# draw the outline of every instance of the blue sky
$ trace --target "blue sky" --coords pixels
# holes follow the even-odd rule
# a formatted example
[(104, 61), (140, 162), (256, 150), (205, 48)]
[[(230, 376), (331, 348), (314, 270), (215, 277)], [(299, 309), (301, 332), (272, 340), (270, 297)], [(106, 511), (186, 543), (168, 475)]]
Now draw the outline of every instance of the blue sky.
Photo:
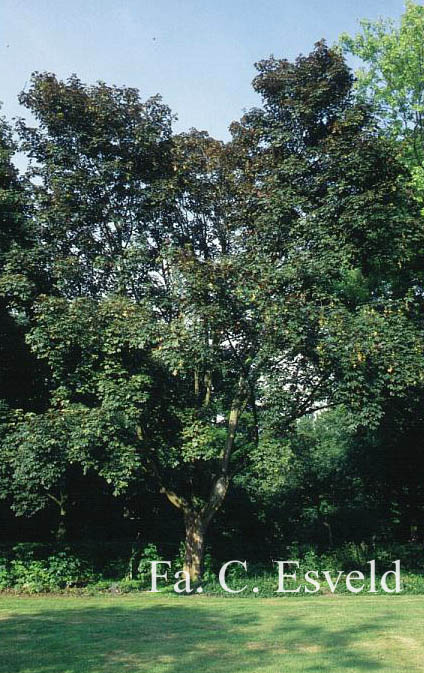
[(226, 139), (228, 124), (257, 102), (250, 84), (255, 73), (253, 63), (272, 54), (293, 59), (299, 52), (308, 53), (317, 39), (324, 37), (332, 44), (343, 31), (356, 32), (358, 18), (399, 17), (405, 4), (398, 0), (265, 0), (253, 2), (249, 0), (114, 0), (1, 0), (0, 19), (0, 51), (1, 67), (0, 98), (3, 102), (3, 114), (10, 118), (23, 112), (17, 102), (17, 94), (25, 86), (33, 70), (53, 72), (63, 78), (75, 72), (84, 82), (92, 83), (100, 79), (110, 84), (134, 86), (140, 89), (143, 98), (158, 92), (178, 115), (177, 131), (193, 127), (208, 130), (215, 137)]

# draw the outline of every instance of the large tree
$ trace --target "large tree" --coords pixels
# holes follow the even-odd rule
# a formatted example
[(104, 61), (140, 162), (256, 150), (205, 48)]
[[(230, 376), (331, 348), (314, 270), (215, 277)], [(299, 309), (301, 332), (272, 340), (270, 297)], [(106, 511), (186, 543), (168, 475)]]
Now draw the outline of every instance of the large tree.
[[(58, 297), (40, 297), (36, 311), (37, 319), (29, 339), (36, 354), (48, 362), (52, 375), (50, 414), (57, 418), (73, 460), (102, 472), (118, 492), (132, 479), (151, 478), (184, 517), (186, 533), (186, 568), (194, 582), (201, 577), (206, 532), (236, 473), (245, 470), (278, 475), (287, 460), (285, 438), (297, 419), (315, 410), (344, 402), (356, 407), (358, 422), (374, 423), (379, 413), (379, 397), (388, 392), (397, 396), (421, 376), (422, 344), (408, 316), (414, 299), (407, 268), (422, 240), (401, 167), (393, 157), (390, 143), (380, 137), (370, 110), (352, 99), (352, 77), (339, 52), (320, 43), (310, 55), (292, 62), (270, 59), (259, 63), (254, 88), (263, 95), (263, 107), (247, 114), (233, 129), (233, 141), (226, 146), (195, 130), (170, 139), (167, 133), (154, 137), (155, 165), (140, 138), (150, 125), (124, 127), (127, 133), (140, 129), (122, 148), (115, 134), (117, 119), (109, 130), (106, 124), (116, 89), (90, 89), (73, 80), (67, 85), (39, 75), (24, 100), (40, 116), (40, 131), (24, 131), (32, 154), (41, 164), (42, 186), (35, 188), (41, 234), (52, 248), (50, 267), (56, 275)], [(82, 95), (92, 123), (87, 129), (73, 103)], [(128, 202), (129, 220), (121, 209), (121, 188), (129, 183), (134, 193)], [(121, 91), (114, 116), (127, 118), (127, 102)], [(136, 153), (128, 175), (120, 150)], [(26, 416), (17, 431), (30, 432), (35, 418)], [(399, 282), (399, 264), (406, 270)], [(114, 154), (111, 170), (108, 151)], [(135, 183), (136, 169), (142, 177)]]

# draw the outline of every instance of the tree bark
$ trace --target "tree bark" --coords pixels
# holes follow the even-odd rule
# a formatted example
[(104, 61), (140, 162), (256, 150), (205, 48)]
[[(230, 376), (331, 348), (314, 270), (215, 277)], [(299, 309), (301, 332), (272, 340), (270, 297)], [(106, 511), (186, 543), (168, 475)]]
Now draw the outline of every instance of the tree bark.
[(63, 542), (66, 537), (66, 513), (67, 515), (66, 508), (67, 495), (61, 491), (59, 497), (57, 497), (50, 493), (47, 493), (47, 496), (58, 506), (59, 510), (59, 521), (58, 526), (56, 530), (55, 537), (58, 542)]
[(192, 511), (188, 511), (184, 514), (186, 535), (185, 540), (185, 556), (183, 569), (189, 574), (191, 585), (197, 585), (200, 581), (203, 573), (204, 561), (204, 540), (206, 528), (200, 514)]

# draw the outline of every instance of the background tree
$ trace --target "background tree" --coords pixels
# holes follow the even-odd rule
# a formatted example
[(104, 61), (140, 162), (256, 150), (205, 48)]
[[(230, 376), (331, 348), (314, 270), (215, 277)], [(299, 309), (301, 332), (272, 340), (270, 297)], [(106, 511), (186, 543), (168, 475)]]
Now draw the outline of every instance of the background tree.
[[(411, 185), (418, 203), (422, 206), (424, 199), (424, 7), (408, 0), (405, 11), (398, 22), (391, 20), (361, 21), (361, 32), (353, 37), (346, 34), (341, 35), (341, 44), (345, 52), (360, 58), (363, 64), (357, 72), (356, 90), (358, 98), (370, 102), (377, 111), (387, 135), (393, 142), (393, 150), (400, 158), (411, 176)], [(381, 486), (381, 498), (387, 508), (396, 510), (404, 530), (408, 529), (406, 511), (413, 512), (419, 499), (418, 492), (405, 467), (409, 461), (417, 466), (418, 475), (420, 462), (414, 455), (414, 438), (420, 417), (423, 395), (423, 388), (419, 386), (410, 391), (409, 399), (396, 406), (389, 397), (382, 405), (391, 411), (385, 413), (377, 433), (366, 438), (370, 445), (374, 444), (374, 467), (378, 465), (380, 474), (385, 474), (385, 486)], [(423, 250), (420, 246), (413, 280), (416, 310), (413, 315), (418, 329), (422, 330), (422, 258)], [(383, 436), (386, 447), (387, 465), (381, 458)], [(393, 500), (387, 505), (389, 491), (393, 492)], [(368, 463), (368, 470), (376, 476), (373, 467)], [(397, 469), (390, 472), (393, 459)], [(418, 525), (410, 519), (409, 526)], [(395, 428), (390, 422), (396, 417)], [(403, 276), (403, 267), (399, 271), (399, 277)], [(402, 432), (398, 424), (402, 417)], [(404, 440), (398, 439), (403, 434)], [(408, 458), (410, 450), (413, 454)]]
[(31, 388), (31, 359), (24, 341), (26, 318), (24, 307), (30, 292), (30, 283), (22, 266), (23, 259), (31, 246), (31, 236), (27, 200), (24, 185), (12, 163), (12, 156), (16, 149), (12, 139), (12, 133), (4, 119), (0, 119), (0, 314), (1, 334), (0, 357), (0, 397), (4, 403), (13, 406), (26, 403), (33, 392)]
[(353, 37), (343, 33), (340, 41), (345, 52), (360, 58), (364, 64), (357, 72), (356, 88), (359, 96), (363, 99), (372, 101), (389, 134), (398, 141), (400, 154), (411, 171), (419, 200), (423, 204), (424, 192), (424, 16), (424, 7), (414, 2), (407, 0), (406, 9), (398, 23), (391, 19), (381, 19), (374, 21), (365, 19), (360, 22), (362, 32)]
[[(0, 124), (0, 422), (2, 439), (6, 437), (16, 408), (39, 408), (43, 398), (43, 385), (39, 378), (40, 368), (25, 342), (25, 337), (28, 331), (31, 311), (31, 303), (36, 290), (40, 290), (41, 284), (34, 263), (34, 239), (29, 212), (29, 195), (25, 183), (19, 176), (12, 162), (12, 157), (16, 149), (11, 130), (2, 118)], [(7, 467), (8, 462), (3, 451), (0, 472), (0, 498), (12, 497), (13, 487)]]

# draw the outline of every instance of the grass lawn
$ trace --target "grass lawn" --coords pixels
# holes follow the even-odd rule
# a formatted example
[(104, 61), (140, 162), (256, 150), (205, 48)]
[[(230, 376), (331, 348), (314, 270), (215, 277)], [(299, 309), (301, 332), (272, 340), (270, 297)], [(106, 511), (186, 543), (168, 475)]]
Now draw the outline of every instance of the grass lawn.
[(318, 598), (226, 599), (203, 596), (179, 597), (140, 594), (123, 596), (69, 597), (0, 597), (0, 673), (309, 673), (391, 672), (395, 673), (422, 672), (424, 668), (424, 596), (333, 596)]

